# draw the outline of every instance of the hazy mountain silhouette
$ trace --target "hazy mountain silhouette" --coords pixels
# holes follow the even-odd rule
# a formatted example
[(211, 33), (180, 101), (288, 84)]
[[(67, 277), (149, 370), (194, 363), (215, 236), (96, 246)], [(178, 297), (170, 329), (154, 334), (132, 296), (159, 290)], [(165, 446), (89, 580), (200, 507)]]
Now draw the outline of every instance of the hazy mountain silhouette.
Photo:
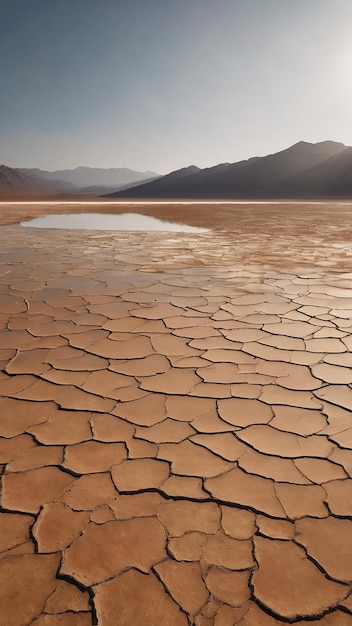
[(222, 198), (256, 199), (315, 197), (347, 197), (352, 196), (352, 149), (339, 142), (327, 141), (314, 144), (302, 141), (287, 149), (264, 157), (256, 157), (231, 164), (227, 163), (204, 169), (200, 169), (194, 166), (175, 171), (152, 182), (145, 183), (124, 191), (109, 194), (110, 197), (145, 198)]
[(296, 191), (296, 193), (302, 195), (317, 194), (323, 196), (352, 197), (352, 148), (348, 147), (332, 156), (321, 163), (305, 171), (298, 176), (286, 181), (286, 187)]
[(68, 169), (52, 171), (48, 171), (39, 169), (20, 169), (25, 174), (32, 174), (47, 180), (61, 180), (82, 188), (93, 186), (116, 187), (128, 185), (152, 178), (154, 179), (159, 176), (157, 173), (149, 171), (141, 172), (126, 168), (112, 168), (106, 169), (80, 166), (74, 169)]
[(12, 194), (10, 193), (54, 193), (57, 191), (69, 189), (73, 188), (73, 185), (59, 180), (46, 180), (35, 174), (26, 172), (18, 168), (11, 168), (5, 165), (0, 165), (0, 192)]
[(52, 172), (35, 168), (11, 168), (3, 164), (0, 168), (0, 192), (8, 194), (23, 194), (27, 193), (32, 195), (55, 194), (82, 194), (99, 195), (136, 186), (140, 182), (156, 180), (160, 176), (152, 172), (140, 172), (125, 168), (113, 168), (107, 169), (97, 168), (79, 167), (73, 170), (58, 170)]
[(225, 163), (203, 169), (198, 168), (194, 165), (160, 176), (152, 172), (139, 172), (125, 168), (99, 168), (79, 167), (72, 170), (57, 170), (53, 172), (37, 169), (10, 168), (4, 165), (0, 166), (0, 192), (10, 194), (66, 194), (87, 194), (121, 198), (167, 198), (249, 199), (352, 198), (352, 148), (333, 141), (326, 141), (314, 144), (302, 141), (287, 149), (264, 157), (255, 157), (234, 163)]

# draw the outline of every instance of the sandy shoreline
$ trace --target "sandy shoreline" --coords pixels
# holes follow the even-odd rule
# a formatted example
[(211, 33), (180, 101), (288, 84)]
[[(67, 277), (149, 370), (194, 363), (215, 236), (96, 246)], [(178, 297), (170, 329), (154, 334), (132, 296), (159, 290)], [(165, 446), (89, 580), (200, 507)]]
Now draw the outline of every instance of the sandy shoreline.
[[(0, 603), (5, 626), (93, 626), (135, 625), (262, 626), (290, 623), (347, 626), (352, 625), (352, 507), (352, 266), (350, 205), (269, 205), (133, 206), (134, 211), (212, 229), (209, 233), (197, 234), (38, 230), (18, 226), (20, 220), (48, 213), (73, 212), (71, 206), (0, 205), (0, 465), (2, 473), (0, 524)], [(125, 212), (128, 205), (109, 205), (110, 212)], [(102, 210), (94, 203), (88, 210)]]

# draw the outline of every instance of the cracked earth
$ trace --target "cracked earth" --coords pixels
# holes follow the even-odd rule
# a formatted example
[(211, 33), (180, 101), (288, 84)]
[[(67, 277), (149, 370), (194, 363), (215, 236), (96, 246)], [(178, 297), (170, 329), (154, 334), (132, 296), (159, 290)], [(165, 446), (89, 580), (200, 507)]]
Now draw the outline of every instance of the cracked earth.
[[(237, 228), (194, 235), (162, 233), (106, 233), (26, 229), (15, 224), (0, 228), (0, 465), (2, 485), (0, 519), (0, 626), (190, 626), (272, 626), (288, 623), (352, 626), (352, 262), (348, 210), (342, 208), (331, 226), (331, 208), (322, 207), (316, 233), (307, 230), (307, 207), (299, 208), (281, 230), (278, 209), (247, 208), (231, 216)], [(193, 223), (211, 226), (211, 208), (204, 209), (201, 220), (193, 207)], [(10, 208), (2, 207), (2, 224), (9, 222)], [(13, 208), (21, 218), (29, 212), (25, 206)]]

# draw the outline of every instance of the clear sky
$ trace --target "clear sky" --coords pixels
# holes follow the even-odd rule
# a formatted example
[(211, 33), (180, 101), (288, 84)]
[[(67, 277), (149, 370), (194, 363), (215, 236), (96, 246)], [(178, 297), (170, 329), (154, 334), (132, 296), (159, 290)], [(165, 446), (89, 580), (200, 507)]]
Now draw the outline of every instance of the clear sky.
[(38, 167), (51, 170), (84, 165), (99, 167), (128, 167), (139, 170), (149, 169), (162, 173), (192, 164), (203, 167), (278, 151), (302, 139), (313, 142), (330, 139), (352, 145), (352, 0), (0, 0), (0, 162), (13, 167)]

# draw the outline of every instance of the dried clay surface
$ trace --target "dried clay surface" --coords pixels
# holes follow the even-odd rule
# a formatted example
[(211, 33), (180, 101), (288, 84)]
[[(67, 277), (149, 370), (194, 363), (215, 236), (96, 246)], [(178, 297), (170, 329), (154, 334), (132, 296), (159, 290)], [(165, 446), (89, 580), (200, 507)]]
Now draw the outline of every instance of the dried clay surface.
[[(23, 228), (14, 222), (46, 212), (72, 211), (72, 205), (1, 205), (0, 258), (0, 464), (1, 476), (0, 545), (0, 626), (271, 626), (290, 623), (325, 626), (352, 626), (352, 257), (349, 238), (351, 205), (272, 205), (136, 206), (134, 210), (213, 229), (203, 234), (64, 231)], [(127, 207), (110, 204), (106, 211), (123, 212)]]

